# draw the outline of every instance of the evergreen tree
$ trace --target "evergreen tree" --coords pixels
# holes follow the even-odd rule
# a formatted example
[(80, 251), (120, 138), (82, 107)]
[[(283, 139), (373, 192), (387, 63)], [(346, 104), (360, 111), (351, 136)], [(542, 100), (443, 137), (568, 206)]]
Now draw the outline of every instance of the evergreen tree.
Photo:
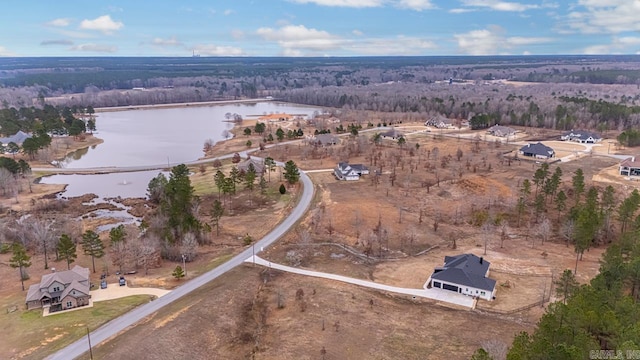
[(74, 262), (77, 257), (76, 249), (76, 245), (70, 237), (66, 234), (62, 234), (60, 238), (57, 246), (57, 250), (59, 254), (60, 258), (64, 259), (67, 263), (68, 267), (68, 270), (70, 270), (70, 264)]
[(561, 277), (554, 282), (556, 286), (556, 292), (558, 296), (562, 297), (563, 304), (566, 304), (567, 299), (576, 291), (579, 285), (575, 278), (575, 275), (571, 271), (567, 269), (562, 273)]
[(573, 193), (576, 205), (579, 203), (581, 195), (584, 193), (585, 189), (585, 182), (584, 175), (583, 171), (580, 168), (575, 171), (573, 178), (572, 176), (572, 181)]
[(212, 219), (212, 225), (215, 226), (216, 230), (216, 236), (219, 236), (219, 224), (220, 220), (224, 213), (224, 208), (220, 202), (219, 200), (214, 200), (214, 202), (211, 210), (210, 215)]
[(172, 273), (172, 276), (178, 280), (179, 280), (185, 277), (185, 274), (183, 268), (179, 265), (178, 264)]
[(19, 243), (15, 243), (12, 247), (13, 254), (9, 261), (10, 267), (15, 268), (19, 268), (20, 279), (23, 292), (25, 290), (24, 285), (24, 280), (28, 279), (28, 275), (26, 273), (26, 268), (31, 267), (31, 258), (27, 253), (25, 248)]
[(102, 258), (105, 254), (104, 245), (98, 234), (91, 230), (87, 230), (82, 236), (82, 247), (85, 255), (91, 256), (92, 262), (93, 272), (96, 273), (95, 264), (95, 258)]
[(172, 244), (184, 234), (190, 232), (199, 233), (201, 229), (201, 225), (193, 213), (193, 202), (197, 200), (194, 194), (194, 189), (191, 185), (188, 168), (183, 163), (172, 168), (171, 174), (164, 192), (164, 198), (161, 205), (161, 210), (168, 218), (165, 229), (170, 236), (169, 240)]
[(290, 184), (294, 184), (298, 182), (300, 177), (299, 171), (295, 163), (291, 160), (290, 160), (285, 163), (284, 172), (284, 177), (287, 181)]
[(249, 164), (248, 170), (244, 177), (245, 185), (248, 190), (253, 191), (254, 187), (255, 180), (257, 176), (255, 168), (253, 164)]

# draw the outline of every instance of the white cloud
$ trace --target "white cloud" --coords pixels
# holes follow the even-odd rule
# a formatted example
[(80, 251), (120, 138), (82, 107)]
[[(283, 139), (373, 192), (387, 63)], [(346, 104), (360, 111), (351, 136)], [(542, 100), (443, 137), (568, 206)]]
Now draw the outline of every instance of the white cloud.
[(183, 43), (176, 39), (176, 36), (166, 39), (161, 38), (157, 37), (152, 40), (152, 45), (161, 46), (161, 47), (174, 46), (183, 46)]
[(81, 22), (80, 27), (81, 29), (92, 30), (100, 31), (106, 34), (110, 34), (122, 28), (125, 25), (121, 22), (111, 19), (110, 15), (104, 15), (92, 20), (85, 19)]
[(71, 21), (71, 19), (67, 18), (59, 18), (55, 19), (46, 23), (46, 25), (58, 27), (65, 27), (70, 25)]
[(598, 44), (586, 47), (582, 51), (583, 53), (588, 54), (616, 54), (623, 53), (632, 54), (638, 52), (640, 47), (640, 37), (626, 36), (628, 37), (614, 37), (610, 44)]
[(340, 38), (324, 31), (311, 28), (307, 28), (303, 25), (287, 25), (278, 29), (268, 28), (259, 28), (256, 32), (258, 35), (269, 41), (275, 41), (283, 48), (283, 52), (294, 50), (324, 51), (338, 48), (341, 42)]
[(228, 46), (220, 46), (212, 44), (199, 44), (194, 47), (193, 50), (196, 54), (207, 56), (241, 56), (245, 55), (243, 50), (240, 48)]
[(230, 15), (234, 13), (235, 13), (235, 11), (231, 9), (227, 9), (222, 13), (226, 16)]
[(553, 38), (537, 37), (506, 37), (504, 29), (498, 26), (490, 26), (486, 29), (474, 30), (461, 34), (455, 34), (454, 37), (457, 41), (460, 52), (471, 55), (492, 55), (505, 53), (505, 51), (514, 47), (539, 44), (552, 42)]
[(67, 37), (83, 39), (91, 38), (95, 37), (91, 34), (85, 33), (86, 32), (68, 30), (64, 29), (54, 29), (55, 32), (65, 36)]
[(527, 51), (525, 51), (521, 54), (526, 56), (528, 55), (531, 55), (531, 52)]
[(4, 47), (2, 46), (0, 46), (0, 57), (9, 57), (17, 55), (15, 54), (12, 52), (11, 52)]
[(282, 55), (287, 56), (322, 56), (349, 53), (357, 55), (408, 55), (423, 54), (425, 50), (433, 49), (437, 46), (431, 41), (415, 37), (400, 36), (389, 38), (361, 38), (362, 33), (356, 30), (351, 33), (359, 38), (348, 39), (338, 36), (325, 31), (312, 28), (308, 28), (303, 25), (289, 25), (279, 28), (260, 28), (255, 33), (268, 41), (275, 42), (280, 46)]
[(535, 4), (525, 4), (517, 2), (502, 1), (496, 0), (462, 0), (462, 5), (469, 7), (486, 8), (497, 11), (512, 12), (521, 12), (533, 9), (538, 9), (552, 7), (557, 7), (557, 5), (549, 3)]
[(475, 9), (465, 8), (453, 8), (448, 11), (449, 13), (458, 14), (472, 12), (476, 11)]
[(398, 8), (419, 11), (433, 9), (435, 7), (431, 0), (289, 0), (292, 2), (302, 4), (313, 4), (321, 6), (338, 7), (365, 8), (382, 7), (387, 5)]
[(396, 6), (400, 8), (404, 8), (419, 11), (425, 10), (432, 9), (435, 7), (431, 2), (430, 0), (399, 0)]
[(352, 32), (353, 35), (358, 36), (362, 36), (363, 34), (363, 32), (359, 30), (355, 29)]
[(636, 0), (579, 0), (578, 4), (582, 7), (578, 10), (568, 13), (566, 26), (572, 31), (588, 34), (603, 33), (617, 34), (622, 32), (635, 31), (640, 31), (640, 21), (638, 21), (638, 15), (640, 12), (640, 1)]
[(106, 10), (113, 13), (118, 12), (122, 12), (125, 10), (122, 7), (112, 6), (111, 5), (106, 7)]
[(112, 45), (104, 45), (91, 43), (87, 43), (85, 44), (81, 44), (71, 47), (70, 50), (77, 51), (91, 52), (108, 53), (113, 53), (117, 51), (117, 47)]
[(383, 0), (290, 0), (296, 3), (304, 4), (308, 4), (310, 3), (323, 6), (340, 7), (367, 8), (368, 7), (379, 7), (383, 5)]

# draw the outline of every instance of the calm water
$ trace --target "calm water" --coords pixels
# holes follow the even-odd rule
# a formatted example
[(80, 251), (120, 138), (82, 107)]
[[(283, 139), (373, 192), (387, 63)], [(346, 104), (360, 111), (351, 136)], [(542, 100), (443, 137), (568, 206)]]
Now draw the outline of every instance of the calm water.
[(225, 139), (224, 132), (234, 126), (226, 121), (225, 113), (237, 113), (246, 118), (251, 115), (259, 115), (273, 113), (284, 113), (310, 115), (319, 109), (290, 104), (267, 102), (251, 104), (231, 104), (197, 107), (183, 107), (179, 108), (138, 110), (99, 113), (96, 122), (97, 136), (105, 141), (93, 148), (85, 149), (69, 156), (64, 162), (63, 166), (69, 168), (85, 168), (115, 166), (131, 166), (171, 164), (195, 160), (203, 155), (202, 149), (205, 141), (210, 138), (215, 142)]

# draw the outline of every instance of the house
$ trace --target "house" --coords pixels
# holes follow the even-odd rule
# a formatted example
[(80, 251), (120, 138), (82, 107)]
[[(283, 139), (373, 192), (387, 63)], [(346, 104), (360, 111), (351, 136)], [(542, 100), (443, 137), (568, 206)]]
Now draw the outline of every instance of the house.
[(572, 141), (582, 143), (588, 143), (592, 144), (602, 141), (602, 137), (597, 133), (580, 130), (572, 130), (561, 135), (561, 140), (566, 141)]
[(73, 269), (65, 271), (55, 272), (43, 276), (40, 283), (29, 286), (26, 301), (27, 309), (33, 309), (49, 306), (51, 312), (79, 307), (89, 305), (91, 296), (89, 292), (90, 288), (89, 279), (89, 269), (76, 265)]
[(396, 139), (403, 136), (403, 133), (402, 133), (393, 128), (379, 134), (384, 138), (389, 138)]
[(508, 127), (499, 125), (495, 125), (487, 129), (488, 133), (494, 136), (501, 137), (509, 137), (515, 135), (516, 132), (515, 129)]
[(553, 149), (545, 145), (540, 142), (533, 144), (528, 144), (519, 149), (519, 154), (524, 156), (533, 157), (539, 159), (547, 159), (552, 158), (556, 155)]
[(365, 166), (361, 164), (349, 164), (345, 162), (340, 162), (334, 170), (335, 177), (339, 180), (345, 180), (350, 181), (355, 180), (359, 180), (361, 175), (369, 174), (369, 169)]
[(426, 286), (455, 292), (460, 294), (477, 297), (490, 301), (495, 298), (495, 290), (496, 281), (487, 277), (489, 273), (490, 263), (482, 258), (472, 254), (463, 254), (455, 256), (445, 256), (444, 266), (435, 268)]
[(246, 160), (239, 163), (237, 165), (238, 170), (245, 173), (249, 170), (250, 165), (253, 165), (255, 172), (259, 175), (264, 173), (265, 166), (264, 164), (264, 160), (260, 158), (256, 158), (248, 157)]
[(621, 162), (620, 165), (619, 169), (620, 175), (627, 176), (640, 176), (640, 161), (636, 161), (634, 157), (629, 157)]
[(450, 119), (447, 118), (443, 116), (439, 115), (434, 117), (430, 119), (425, 122), (425, 126), (432, 126), (441, 129), (446, 129), (453, 128), (455, 127)]
[(339, 143), (339, 139), (337, 136), (330, 134), (319, 134), (309, 140), (309, 143), (313, 145), (324, 146), (334, 145)]
[(289, 114), (281, 113), (277, 113), (273, 114), (269, 114), (261, 116), (257, 119), (258, 121), (263, 122), (276, 122), (289, 121), (293, 120), (294, 116)]
[(19, 145), (23, 143), (27, 138), (31, 138), (33, 136), (22, 131), (18, 131), (17, 133), (9, 137), (4, 138), (0, 138), (0, 143), (6, 145), (12, 142), (17, 144)]

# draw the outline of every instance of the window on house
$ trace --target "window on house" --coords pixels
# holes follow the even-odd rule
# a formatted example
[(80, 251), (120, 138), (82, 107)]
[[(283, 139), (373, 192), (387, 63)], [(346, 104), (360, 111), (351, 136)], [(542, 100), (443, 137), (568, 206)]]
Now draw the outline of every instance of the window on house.
[(69, 300), (66, 304), (67, 308), (74, 306), (72, 305), (74, 304), (70, 301)]
[(60, 291), (60, 287), (55, 287), (54, 286), (53, 291), (56, 292)]
[(485, 295), (485, 291), (481, 291), (481, 295)]

